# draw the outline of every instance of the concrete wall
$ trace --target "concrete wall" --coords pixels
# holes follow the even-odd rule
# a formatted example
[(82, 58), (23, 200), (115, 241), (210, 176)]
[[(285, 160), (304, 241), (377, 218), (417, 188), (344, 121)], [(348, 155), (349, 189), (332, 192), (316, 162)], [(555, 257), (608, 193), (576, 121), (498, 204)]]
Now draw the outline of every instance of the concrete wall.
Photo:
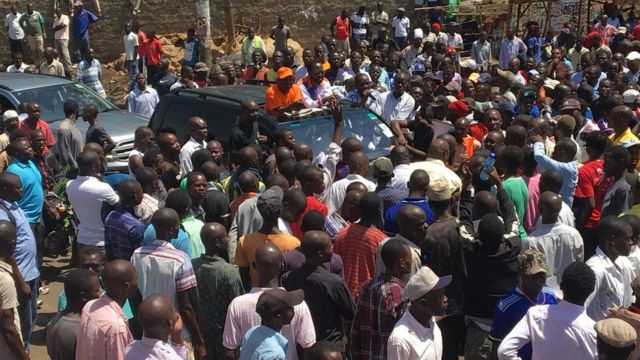
[[(311, 46), (317, 42), (321, 35), (328, 32), (328, 26), (347, 3), (342, 0), (300, 0), (296, 1), (276, 0), (232, 0), (232, 7), (237, 20), (241, 13), (246, 25), (256, 25), (258, 17), (253, 14), (260, 14), (261, 36), (267, 36), (271, 26), (275, 25), (277, 16), (282, 15), (287, 19), (296, 40), (304, 46)], [(104, 62), (114, 59), (123, 49), (122, 40), (124, 24), (134, 18), (129, 0), (101, 0), (102, 19), (91, 27), (91, 41), (97, 57)], [(189, 27), (196, 27), (196, 10), (193, 0), (142, 0), (141, 12), (138, 16), (145, 29), (155, 29), (158, 34), (185, 31)], [(220, 35), (224, 28), (224, 16), (221, 0), (210, 0), (212, 36)], [(33, 0), (36, 10), (40, 11), (49, 29), (53, 20), (53, 8), (54, 4), (52, 0)], [(0, 63), (10, 63), (6, 28), (2, 25), (0, 47)], [(414, 2), (403, 0), (384, 1), (387, 11), (402, 6), (409, 10)], [(12, 0), (0, 0), (0, 6), (3, 22)], [(91, 0), (85, 0), (85, 8), (94, 11), (95, 7)], [(48, 38), (45, 42), (45, 46), (50, 45), (54, 34), (48, 29)], [(375, 6), (376, 1), (363, 1), (372, 10)], [(24, 13), (27, 2), (23, 0), (18, 3)], [(63, 5), (63, 9), (67, 8), (67, 0), (59, 0)], [(356, 3), (351, 4), (355, 11)]]

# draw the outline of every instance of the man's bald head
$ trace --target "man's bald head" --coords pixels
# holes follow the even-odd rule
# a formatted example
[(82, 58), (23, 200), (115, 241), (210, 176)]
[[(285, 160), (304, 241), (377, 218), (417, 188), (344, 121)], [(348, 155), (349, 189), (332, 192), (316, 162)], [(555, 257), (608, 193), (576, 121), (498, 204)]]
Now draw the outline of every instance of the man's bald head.
[(135, 268), (130, 261), (118, 259), (119, 260), (114, 260), (106, 264), (101, 274), (102, 282), (108, 296), (115, 300), (134, 296), (137, 290), (137, 276)]
[(625, 105), (620, 105), (614, 107), (609, 114), (608, 118), (610, 126), (613, 128), (616, 134), (620, 134), (629, 127), (629, 124), (632, 119), (634, 115), (633, 110), (629, 106)]
[(120, 204), (126, 206), (130, 206), (134, 207), (140, 204), (142, 200), (143, 195), (143, 191), (140, 183), (136, 180), (131, 179), (127, 179), (120, 182), (117, 187), (118, 193), (120, 200)]
[(473, 218), (476, 219), (482, 218), (484, 215), (492, 213), (497, 213), (498, 209), (498, 203), (494, 195), (487, 191), (481, 191), (476, 194), (474, 201), (473, 208)]
[(411, 156), (407, 147), (400, 145), (398, 145), (393, 148), (391, 152), (390, 157), (394, 166), (396, 166), (400, 164), (409, 164), (411, 160)]
[(201, 229), (200, 233), (200, 237), (205, 248), (206, 253), (209, 255), (219, 255), (223, 252), (226, 252), (228, 247), (228, 241), (226, 228), (222, 225), (216, 222), (210, 222), (204, 224)]
[(369, 191), (366, 185), (363, 183), (359, 181), (356, 181), (349, 184), (346, 189), (346, 193), (350, 192), (351, 191), (358, 191), (363, 193), (367, 193)]
[(450, 151), (447, 140), (435, 138), (431, 143), (429, 147), (427, 156), (431, 158), (435, 158), (447, 163), (449, 159)]
[(0, 220), (0, 257), (4, 260), (8, 260), (13, 254), (15, 248), (16, 242), (16, 229), (14, 225), (10, 221), (4, 220)]
[(251, 146), (247, 146), (240, 149), (237, 154), (237, 161), (240, 166), (247, 167), (258, 167), (259, 155), (254, 148), (250, 147)]
[(350, 173), (360, 175), (366, 177), (369, 173), (369, 160), (367, 156), (364, 152), (360, 151), (355, 151), (357, 152), (352, 153), (349, 158), (348, 162)]
[(259, 277), (260, 283), (265, 284), (272, 280), (274, 278), (279, 276), (283, 259), (282, 251), (273, 243), (267, 242), (258, 248), (255, 253), (254, 263), (253, 265)]
[(330, 238), (328, 234), (323, 231), (312, 230), (304, 233), (304, 234), (301, 240), (301, 248), (307, 259), (318, 256), (322, 258), (326, 252), (330, 250), (332, 243)]
[(303, 160), (313, 160), (313, 152), (312, 148), (309, 144), (298, 142), (294, 144), (293, 151), (294, 158), (298, 161)]
[(423, 240), (419, 234), (425, 235), (422, 229), (426, 221), (426, 215), (422, 209), (413, 205), (405, 205), (399, 211), (396, 218), (400, 234), (408, 239), (417, 243), (421, 242)]
[(142, 328), (145, 336), (149, 338), (165, 340), (170, 336), (172, 330), (177, 317), (176, 311), (172, 300), (166, 294), (152, 294), (145, 299), (139, 306), (136, 317)]
[(258, 191), (259, 184), (259, 180), (253, 171), (247, 170), (239, 175), (237, 179), (237, 183), (240, 189), (243, 193), (256, 192)]
[(360, 202), (366, 191), (350, 190), (346, 194), (340, 209), (340, 215), (346, 220), (352, 222), (358, 220), (360, 217), (361, 212), (360, 209)]
[(558, 219), (559, 214), (562, 208), (562, 200), (559, 195), (550, 191), (546, 191), (540, 195), (539, 203), (538, 207), (541, 218), (543, 224), (551, 224), (555, 223)]
[(408, 188), (410, 193), (415, 193), (422, 192), (426, 193), (430, 180), (428, 173), (423, 170), (419, 169), (413, 171), (410, 176), (408, 184)]
[(179, 228), (180, 218), (178, 214), (175, 210), (171, 208), (165, 207), (155, 212), (151, 220), (152, 225), (153, 225), (156, 232), (156, 237), (161, 240), (169, 241), (174, 238), (177, 234)]

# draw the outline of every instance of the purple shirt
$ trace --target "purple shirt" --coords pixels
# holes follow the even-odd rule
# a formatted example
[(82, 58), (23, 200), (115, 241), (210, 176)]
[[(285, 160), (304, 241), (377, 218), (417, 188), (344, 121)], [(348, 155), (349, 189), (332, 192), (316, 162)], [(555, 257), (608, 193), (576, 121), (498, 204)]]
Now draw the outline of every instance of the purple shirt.
[[(284, 268), (283, 269), (283, 274), (296, 269), (299, 269), (305, 261), (305, 256), (302, 251), (301, 246), (291, 251), (285, 252), (283, 255)], [(340, 276), (344, 278), (343, 267), (343, 262), (341, 256), (337, 254), (333, 253), (330, 261), (323, 264), (323, 267), (330, 272)]]

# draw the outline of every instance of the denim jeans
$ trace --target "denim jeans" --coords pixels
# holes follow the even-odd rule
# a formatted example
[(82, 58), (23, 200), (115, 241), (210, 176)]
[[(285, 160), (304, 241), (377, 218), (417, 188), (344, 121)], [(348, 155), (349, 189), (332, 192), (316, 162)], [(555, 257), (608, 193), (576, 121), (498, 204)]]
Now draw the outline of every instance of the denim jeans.
[(37, 313), (37, 298), (39, 293), (40, 277), (27, 282), (31, 290), (31, 294), (30, 298), (23, 299), (19, 299), (18, 312), (20, 318), (21, 332), (22, 338), (24, 343), (25, 349), (29, 350), (29, 342), (32, 331), (36, 321)]
[(407, 37), (397, 37), (397, 35), (394, 39), (400, 50), (404, 49), (406, 46), (407, 41)]
[(90, 48), (90, 40), (89, 31), (88, 31), (80, 38), (75, 38), (76, 45), (78, 56), (79, 61), (85, 59), (89, 48)]

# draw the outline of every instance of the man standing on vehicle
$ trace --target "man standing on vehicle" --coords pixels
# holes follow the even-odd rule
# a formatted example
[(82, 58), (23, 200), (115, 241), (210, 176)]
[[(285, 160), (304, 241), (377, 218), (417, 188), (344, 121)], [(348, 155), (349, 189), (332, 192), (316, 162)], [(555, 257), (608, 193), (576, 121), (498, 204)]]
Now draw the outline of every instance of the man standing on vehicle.
[(302, 94), (299, 85), (295, 84), (293, 71), (287, 67), (281, 67), (277, 72), (277, 77), (276, 84), (267, 89), (265, 96), (265, 109), (268, 115), (279, 117), (283, 116), (285, 112), (289, 112), (302, 109), (304, 105), (302, 102)]
[(208, 127), (206, 122), (201, 117), (193, 117), (189, 119), (190, 134), (190, 138), (182, 147), (180, 153), (180, 169), (182, 176), (186, 175), (193, 170), (193, 165), (191, 159), (191, 155), (197, 150), (206, 148), (206, 141), (208, 134)]
[(128, 111), (142, 116), (148, 118), (150, 118), (159, 102), (159, 96), (155, 89), (147, 86), (146, 77), (143, 73), (138, 73), (135, 77), (136, 85), (127, 97), (127, 103)]
[(259, 107), (255, 101), (248, 99), (244, 99), (241, 104), (240, 117), (236, 126), (232, 128), (229, 136), (231, 148), (230, 151), (233, 159), (238, 150), (251, 144), (259, 144), (262, 142), (266, 141), (266, 137), (258, 133), (258, 123), (257, 125)]
[(73, 19), (74, 31), (74, 38), (79, 54), (79, 59), (85, 59), (87, 52), (90, 47), (90, 43), (89, 30), (90, 24), (98, 20), (97, 16), (83, 8), (83, 2), (78, 0), (74, 4), (75, 11)]

